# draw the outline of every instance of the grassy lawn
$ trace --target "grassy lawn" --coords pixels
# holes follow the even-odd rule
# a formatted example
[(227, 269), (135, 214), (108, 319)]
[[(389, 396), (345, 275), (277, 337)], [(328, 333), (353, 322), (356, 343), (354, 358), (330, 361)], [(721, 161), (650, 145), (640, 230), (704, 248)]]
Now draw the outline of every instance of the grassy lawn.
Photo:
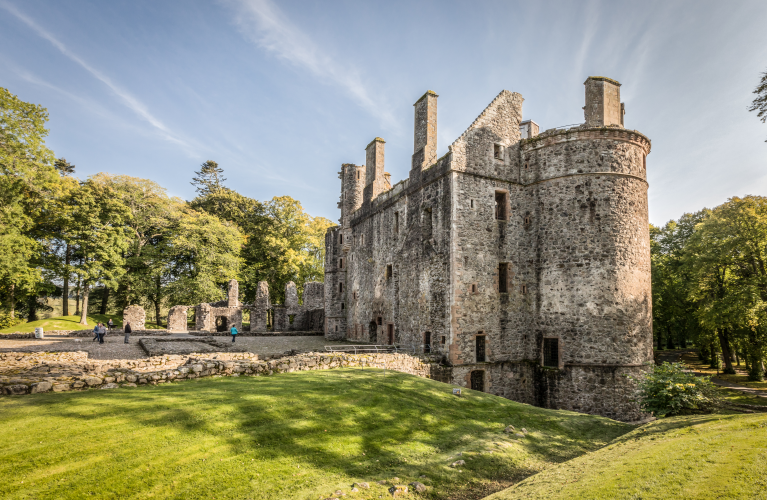
[(767, 390), (767, 381), (758, 382), (748, 381), (748, 375), (743, 364), (739, 367), (733, 363), (733, 366), (737, 373), (734, 375), (727, 375), (720, 373), (717, 376), (717, 370), (710, 368), (708, 364), (701, 362), (695, 353), (684, 353), (682, 357), (681, 361), (695, 371), (714, 376), (722, 380), (740, 385), (746, 387), (757, 389)]
[[(35, 498), (78, 499), (82, 498), (327, 499), (339, 488), (351, 499), (390, 498), (384, 486), (374, 482), (398, 477), (401, 485), (417, 480), (429, 487), (419, 498), (476, 499), (509, 486), (541, 470), (599, 448), (635, 428), (606, 418), (563, 411), (546, 410), (465, 389), (463, 397), (452, 396), (450, 385), (403, 374), (373, 370), (343, 369), (293, 373), (254, 378), (208, 378), (165, 385), (0, 398), (0, 497), (10, 499)], [(517, 441), (502, 432), (507, 423), (529, 431), (528, 436)], [(352, 482), (368, 482), (371, 489), (350, 493)], [(739, 451), (744, 452), (754, 443), (735, 438)], [(452, 469), (450, 463), (463, 459), (466, 464)]]
[(651, 423), (623, 436), (604, 448), (543, 472), (489, 498), (493, 500), (528, 499), (668, 499), (673, 498), (696, 499), (728, 499), (767, 498), (767, 414), (737, 415), (714, 414), (668, 418)]
[[(71, 315), (45, 319), (35, 321), (21, 324), (6, 329), (0, 330), (0, 333), (14, 333), (16, 332), (27, 333), (34, 332), (35, 327), (43, 327), (44, 331), (55, 330), (75, 330), (92, 329), (99, 321), (106, 324), (111, 317), (114, 323), (118, 327), (122, 326), (122, 315), (104, 315), (96, 314), (87, 316), (88, 326), (79, 325), (80, 316)], [(151, 323), (146, 323), (146, 329), (152, 329), (163, 328)]]

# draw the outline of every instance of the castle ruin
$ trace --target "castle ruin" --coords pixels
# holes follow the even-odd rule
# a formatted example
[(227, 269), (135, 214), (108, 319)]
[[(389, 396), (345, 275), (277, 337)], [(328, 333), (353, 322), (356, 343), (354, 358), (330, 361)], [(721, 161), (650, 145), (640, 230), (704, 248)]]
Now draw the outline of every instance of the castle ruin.
[(589, 77), (585, 83), (585, 124), (540, 133), (536, 122), (522, 119), (522, 95), (503, 90), (449, 148), (446, 155), (437, 159), (437, 94), (429, 90), (415, 104), (414, 152), (408, 178), (393, 185), (384, 169), (384, 139), (376, 138), (367, 146), (365, 165), (342, 164), (341, 173), (340, 225), (326, 232), (325, 291), (325, 338), (411, 346), (422, 352), (442, 353), (448, 367), (447, 381), (535, 405), (597, 414), (630, 421), (642, 416), (633, 396), (635, 384), (628, 376), (639, 376), (652, 360), (651, 288), (646, 163), (651, 141), (639, 132), (624, 128), (624, 107), (620, 100), (620, 83), (605, 77)]

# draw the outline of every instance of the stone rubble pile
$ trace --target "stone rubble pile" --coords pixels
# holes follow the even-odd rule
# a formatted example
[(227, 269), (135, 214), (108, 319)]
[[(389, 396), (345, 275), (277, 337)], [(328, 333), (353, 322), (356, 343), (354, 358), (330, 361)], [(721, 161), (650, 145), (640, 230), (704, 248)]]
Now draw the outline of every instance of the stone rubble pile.
[(21, 395), (53, 391), (58, 392), (96, 388), (107, 389), (148, 384), (154, 385), (180, 380), (214, 376), (261, 376), (298, 371), (331, 369), (345, 367), (363, 367), (382, 368), (428, 378), (433, 369), (438, 369), (437, 358), (412, 356), (405, 354), (384, 354), (308, 353), (268, 360), (259, 360), (258, 355), (251, 353), (215, 353), (161, 356), (137, 360), (88, 360), (85, 352), (68, 353), (0, 353), (0, 392), (4, 395)]

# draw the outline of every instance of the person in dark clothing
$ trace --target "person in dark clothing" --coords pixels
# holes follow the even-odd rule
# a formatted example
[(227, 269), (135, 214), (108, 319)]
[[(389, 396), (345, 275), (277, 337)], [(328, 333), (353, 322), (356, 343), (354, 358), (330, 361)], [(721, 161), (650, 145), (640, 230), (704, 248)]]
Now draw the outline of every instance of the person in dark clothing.
[(108, 328), (108, 329), (111, 333), (111, 330), (114, 326), (113, 320), (110, 317), (107, 324)]
[(129, 322), (126, 322), (124, 326), (124, 331), (125, 335), (124, 339), (124, 343), (127, 344), (129, 343), (129, 338), (132, 331), (131, 327)]
[(232, 341), (234, 344), (236, 337), (236, 336), (238, 333), (238, 331), (235, 326), (232, 326), (230, 332), (232, 336)]
[(92, 342), (98, 340), (99, 338), (99, 324), (97, 324), (94, 328), (93, 333), (94, 331), (94, 337), (92, 341)]
[(103, 323), (99, 323), (98, 326), (99, 343), (104, 345), (104, 337), (106, 333), (106, 329)]

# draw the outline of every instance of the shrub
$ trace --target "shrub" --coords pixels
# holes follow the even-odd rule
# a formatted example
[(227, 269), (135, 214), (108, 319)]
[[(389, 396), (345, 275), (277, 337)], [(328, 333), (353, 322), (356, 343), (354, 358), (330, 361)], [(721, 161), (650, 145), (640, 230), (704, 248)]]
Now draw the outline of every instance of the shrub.
[(6, 313), (0, 312), (0, 330), (12, 327), (25, 322), (25, 320), (18, 318), (11, 318), (10, 313), (4, 312)]
[(698, 377), (691, 372), (685, 371), (683, 365), (679, 363), (664, 363), (654, 366), (652, 372), (648, 373), (643, 379), (639, 379), (639, 391), (640, 405), (644, 411), (653, 412), (657, 417), (661, 417), (688, 413), (709, 412), (720, 405), (720, 398), (715, 386), (708, 377)]

